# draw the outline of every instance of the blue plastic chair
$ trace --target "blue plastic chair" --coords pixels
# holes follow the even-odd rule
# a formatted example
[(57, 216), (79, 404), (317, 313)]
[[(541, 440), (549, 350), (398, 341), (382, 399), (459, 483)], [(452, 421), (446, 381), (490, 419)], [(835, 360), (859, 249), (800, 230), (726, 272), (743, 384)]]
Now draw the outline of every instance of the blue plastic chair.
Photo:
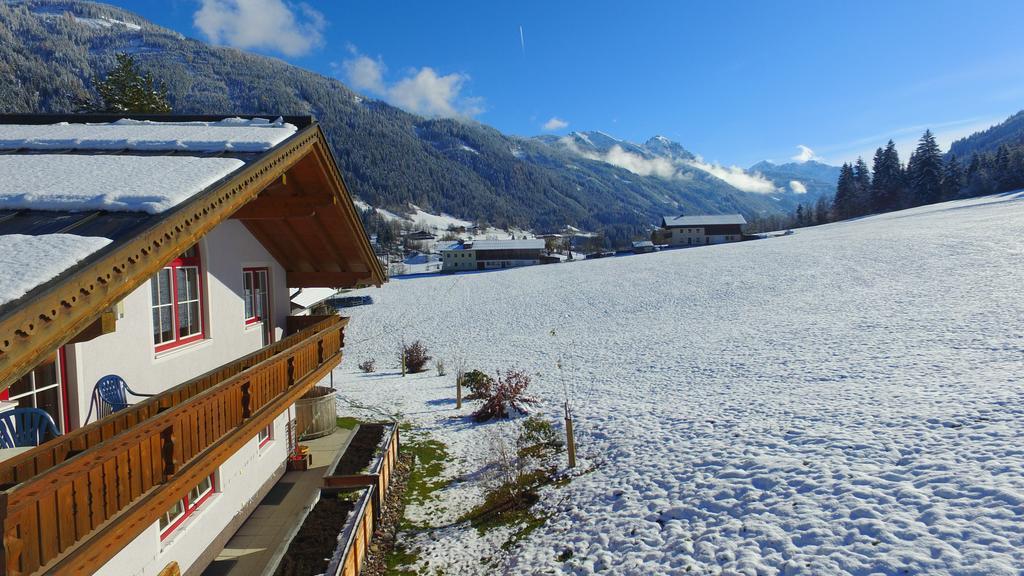
[(47, 434), (52, 438), (60, 435), (50, 414), (38, 408), (16, 408), (0, 414), (0, 447), (5, 449), (20, 447), (37, 446), (43, 443), (48, 439)]
[(92, 397), (89, 414), (86, 419), (86, 424), (90, 421), (94, 408), (98, 419), (126, 408), (130, 405), (127, 398), (128, 394), (139, 397), (150, 397), (154, 395), (134, 392), (120, 376), (114, 375), (108, 375), (99, 379), (96, 383)]

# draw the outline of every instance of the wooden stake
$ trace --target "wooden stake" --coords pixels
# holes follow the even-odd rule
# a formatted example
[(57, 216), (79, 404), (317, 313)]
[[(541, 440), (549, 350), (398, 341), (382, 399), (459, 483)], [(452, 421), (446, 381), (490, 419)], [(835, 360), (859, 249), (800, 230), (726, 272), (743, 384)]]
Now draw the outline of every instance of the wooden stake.
[(565, 410), (565, 421), (567, 440), (568, 468), (574, 468), (576, 465), (576, 449), (573, 428), (573, 423), (568, 408), (568, 404), (566, 401)]
[(404, 348), (401, 355), (401, 365), (402, 377), (406, 377), (406, 358)]
[(457, 389), (456, 400), (456, 409), (461, 409), (462, 405), (462, 383), (463, 375), (461, 370), (457, 373), (456, 384)]

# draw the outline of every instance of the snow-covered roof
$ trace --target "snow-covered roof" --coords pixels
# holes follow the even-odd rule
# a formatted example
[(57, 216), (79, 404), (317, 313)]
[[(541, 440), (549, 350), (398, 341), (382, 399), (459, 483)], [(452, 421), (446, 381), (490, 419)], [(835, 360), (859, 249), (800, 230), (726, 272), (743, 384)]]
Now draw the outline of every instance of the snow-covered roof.
[(37, 236), (17, 234), (0, 235), (0, 306), (22, 297), (32, 289), (54, 278), (78, 262), (109, 244), (111, 240), (106, 238), (81, 236), (70, 234), (52, 234)]
[(649, 247), (654, 247), (653, 241), (647, 240), (645, 241), (635, 241), (631, 243), (634, 248)]
[(325, 300), (337, 294), (338, 290), (333, 288), (302, 288), (290, 297), (291, 302), (304, 308), (308, 308)]
[(723, 215), (700, 215), (690, 216), (668, 217), (663, 217), (663, 226), (669, 227), (692, 226), (729, 225), (742, 225), (747, 223), (744, 217), (740, 214), (725, 214)]
[(544, 239), (524, 239), (522, 240), (476, 240), (469, 249), (480, 251), (481, 250), (519, 250), (542, 249), (546, 246)]
[(236, 158), (178, 156), (93, 155), (73, 154), (18, 154), (0, 156), (0, 209), (28, 209), (74, 211), (96, 210), (159, 213), (178, 204), (243, 166), (245, 162)]
[(37, 125), (25, 124), (0, 124), (0, 150), (97, 150), (224, 152), (260, 152), (268, 150), (296, 132), (298, 127), (282, 120), (228, 118), (218, 121), (196, 122), (172, 122), (124, 119), (106, 123), (62, 123)]

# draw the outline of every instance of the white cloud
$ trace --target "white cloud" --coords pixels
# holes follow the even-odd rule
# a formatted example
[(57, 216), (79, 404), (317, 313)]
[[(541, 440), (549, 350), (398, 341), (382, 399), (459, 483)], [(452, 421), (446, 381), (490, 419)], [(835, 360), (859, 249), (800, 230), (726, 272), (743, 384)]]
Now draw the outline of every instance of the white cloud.
[(690, 160), (683, 160), (686, 164), (704, 171), (726, 182), (741, 191), (759, 193), (770, 193), (777, 192), (775, 185), (769, 180), (759, 173), (748, 173), (741, 168), (736, 166), (727, 167), (716, 164), (705, 163), (701, 158)]
[(807, 190), (805, 185), (799, 181), (795, 180), (789, 181), (789, 186), (792, 192), (796, 194), (806, 194)]
[(812, 160), (819, 161), (822, 159), (815, 154), (813, 150), (802, 144), (797, 145), (799, 152), (790, 159), (802, 163)]
[(604, 162), (624, 169), (641, 176), (654, 176), (666, 179), (692, 179), (692, 174), (681, 172), (680, 167), (687, 166), (704, 171), (726, 182), (741, 191), (760, 193), (772, 193), (778, 191), (772, 182), (759, 173), (751, 174), (736, 166), (726, 167), (705, 162), (701, 159), (674, 160), (662, 156), (650, 158), (624, 150), (620, 145), (614, 145), (604, 154), (582, 150), (571, 137), (565, 136), (559, 141), (571, 151), (583, 157)]
[(649, 158), (626, 151), (617, 144), (612, 146), (607, 153), (601, 154), (595, 152), (582, 150), (570, 136), (560, 138), (561, 143), (574, 153), (582, 157), (607, 163), (641, 176), (655, 176), (667, 179), (677, 177), (678, 167), (669, 159), (661, 157)]
[(554, 131), (558, 130), (563, 129), (569, 126), (569, 123), (566, 121), (557, 117), (553, 117), (543, 124), (543, 129), (549, 131)]
[(376, 93), (382, 93), (386, 90), (383, 78), (385, 67), (381, 60), (376, 60), (364, 55), (359, 55), (354, 58), (344, 61), (341, 66), (351, 87), (358, 90)]
[(461, 89), (469, 77), (464, 74), (456, 73), (440, 76), (430, 67), (424, 67), (414, 74), (398, 81), (387, 90), (388, 99), (395, 105), (412, 112), (428, 116), (450, 117), (457, 116), (473, 117), (483, 111), (480, 98), (464, 98), (460, 96)]
[(322, 32), (326, 24), (323, 15), (306, 3), (293, 3), (282, 0), (201, 0), (201, 6), (193, 16), (193, 24), (211, 42), (246, 49), (263, 49), (282, 53), (287, 56), (300, 56), (323, 44)]
[(472, 117), (484, 111), (482, 98), (462, 96), (462, 90), (470, 79), (468, 75), (460, 73), (440, 75), (431, 66), (410, 71), (402, 78), (389, 85), (385, 79), (386, 66), (380, 58), (375, 60), (358, 52), (353, 46), (349, 48), (353, 56), (334, 66), (340, 68), (351, 87), (379, 96), (394, 105), (416, 114), (434, 117)]

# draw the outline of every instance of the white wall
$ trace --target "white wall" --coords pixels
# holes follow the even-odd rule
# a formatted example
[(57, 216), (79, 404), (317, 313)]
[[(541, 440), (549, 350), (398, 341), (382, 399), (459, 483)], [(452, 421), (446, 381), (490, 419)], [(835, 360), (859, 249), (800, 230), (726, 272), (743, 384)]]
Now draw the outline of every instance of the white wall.
[(256, 437), (221, 465), (216, 475), (216, 491), (161, 543), (159, 523), (154, 523), (102, 567), (96, 574), (114, 576), (155, 576), (172, 561), (176, 561), (183, 573), (204, 553), (209, 545), (253, 500), (259, 489), (285, 461), (287, 454), (286, 428), (288, 417), (287, 411), (274, 420), (274, 428), (271, 441), (260, 449)]
[(275, 329), (275, 341), (281, 338), (290, 306), (284, 270), (239, 221), (228, 220), (218, 226), (199, 242), (203, 273), (205, 339), (160, 353), (155, 352), (153, 343), (150, 283), (146, 282), (123, 299), (123, 317), (117, 321), (116, 331), (87, 342), (67, 347), (68, 393), (72, 426), (79, 426), (86, 418), (93, 388), (97, 380), (108, 373), (122, 376), (133, 390), (144, 393), (156, 393), (167, 389), (262, 347), (261, 326), (245, 326), (242, 269), (246, 267), (269, 267), (271, 291), (271, 312)]

